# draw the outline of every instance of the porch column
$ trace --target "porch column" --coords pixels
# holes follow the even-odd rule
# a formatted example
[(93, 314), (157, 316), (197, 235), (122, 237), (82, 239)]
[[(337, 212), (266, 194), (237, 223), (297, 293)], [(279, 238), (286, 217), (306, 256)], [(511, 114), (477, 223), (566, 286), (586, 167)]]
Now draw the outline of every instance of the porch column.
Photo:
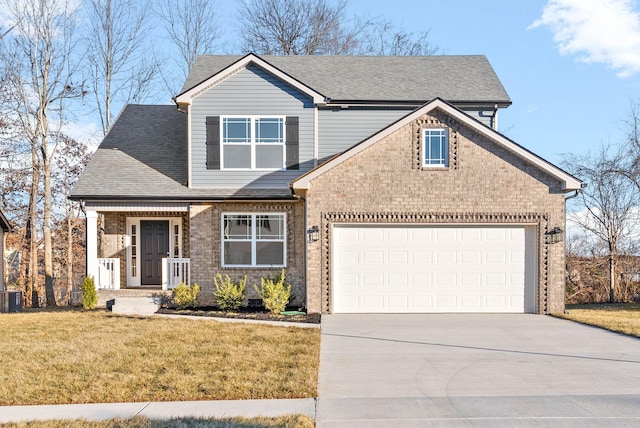
[(97, 225), (98, 213), (95, 211), (86, 211), (86, 276), (92, 276), (95, 282), (96, 288), (98, 288), (98, 247), (97, 249), (98, 235)]

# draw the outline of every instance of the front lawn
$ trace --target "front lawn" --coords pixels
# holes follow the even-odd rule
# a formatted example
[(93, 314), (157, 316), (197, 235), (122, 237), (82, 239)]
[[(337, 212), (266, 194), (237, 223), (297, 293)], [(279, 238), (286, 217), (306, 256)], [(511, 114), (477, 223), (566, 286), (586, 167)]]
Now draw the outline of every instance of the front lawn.
[(42, 311), (0, 315), (0, 342), (2, 350), (2, 369), (0, 373), (0, 405), (25, 405), (44, 404), (237, 399), (301, 398), (317, 396), (320, 330), (265, 325), (220, 323), (209, 319), (197, 320), (117, 316), (105, 311), (76, 311)]
[(588, 305), (568, 305), (566, 309), (567, 313), (563, 314), (558, 314), (559, 317), (621, 333), (637, 337), (640, 337), (640, 304), (590, 304)]

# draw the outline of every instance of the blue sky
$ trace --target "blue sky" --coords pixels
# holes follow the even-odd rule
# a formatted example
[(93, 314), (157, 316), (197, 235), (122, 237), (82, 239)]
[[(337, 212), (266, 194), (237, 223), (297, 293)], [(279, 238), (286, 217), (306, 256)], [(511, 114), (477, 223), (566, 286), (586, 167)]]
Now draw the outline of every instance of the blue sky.
[[(438, 1), (428, 0), (350, 0), (351, 9), (358, 14), (365, 9), (370, 16), (385, 16), (409, 33), (430, 30), (430, 37), (447, 55), (482, 54), (487, 56), (510, 96), (513, 104), (499, 114), (499, 130), (510, 138), (552, 162), (558, 163), (563, 153), (582, 153), (595, 149), (602, 143), (616, 143), (624, 136), (624, 121), (628, 114), (630, 100), (640, 101), (640, 28), (638, 17), (640, 6), (637, 2), (622, 0), (566, 0), (544, 1), (485, 0), (481, 1), (457, 0)], [(546, 12), (542, 25), (530, 29), (532, 24), (543, 17)], [(564, 51), (555, 37), (564, 37)]]
[[(440, 53), (449, 55), (482, 54), (487, 56), (510, 96), (513, 104), (499, 114), (499, 130), (513, 140), (553, 163), (560, 163), (563, 153), (584, 153), (596, 149), (602, 144), (617, 144), (624, 136), (624, 120), (628, 117), (631, 101), (640, 102), (640, 3), (632, 0), (399, 0), (348, 0), (348, 14), (369, 17), (382, 17), (391, 21), (405, 32), (419, 33), (429, 29), (430, 39), (442, 49)], [(236, 2), (221, 0), (221, 16), (233, 16)], [(237, 34), (227, 33), (222, 43), (230, 46), (237, 42)]]

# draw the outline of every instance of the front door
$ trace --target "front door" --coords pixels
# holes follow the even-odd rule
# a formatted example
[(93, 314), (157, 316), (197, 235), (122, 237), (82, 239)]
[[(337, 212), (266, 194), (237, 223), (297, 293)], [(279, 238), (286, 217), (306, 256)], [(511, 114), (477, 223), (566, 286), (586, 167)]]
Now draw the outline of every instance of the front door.
[(165, 220), (159, 221), (155, 220), (151, 221), (144, 220), (140, 222), (141, 234), (141, 252), (142, 256), (141, 265), (142, 269), (141, 276), (141, 285), (162, 285), (162, 259), (169, 256), (169, 221)]

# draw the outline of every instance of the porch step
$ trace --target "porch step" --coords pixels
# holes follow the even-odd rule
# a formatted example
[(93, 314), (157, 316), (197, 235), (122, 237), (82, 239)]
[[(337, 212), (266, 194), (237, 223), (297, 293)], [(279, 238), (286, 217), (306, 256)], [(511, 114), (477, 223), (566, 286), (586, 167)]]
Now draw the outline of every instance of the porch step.
[(164, 291), (160, 289), (134, 289), (130, 288), (128, 289), (121, 289), (117, 290), (101, 289), (97, 290), (98, 296), (98, 307), (110, 309), (116, 298), (127, 297), (144, 297), (160, 299), (164, 302), (171, 299), (172, 293), (171, 291)]
[(124, 296), (120, 297), (116, 297), (111, 311), (116, 314), (135, 315), (154, 315), (160, 307), (160, 303), (158, 299), (153, 297), (143, 297)]

